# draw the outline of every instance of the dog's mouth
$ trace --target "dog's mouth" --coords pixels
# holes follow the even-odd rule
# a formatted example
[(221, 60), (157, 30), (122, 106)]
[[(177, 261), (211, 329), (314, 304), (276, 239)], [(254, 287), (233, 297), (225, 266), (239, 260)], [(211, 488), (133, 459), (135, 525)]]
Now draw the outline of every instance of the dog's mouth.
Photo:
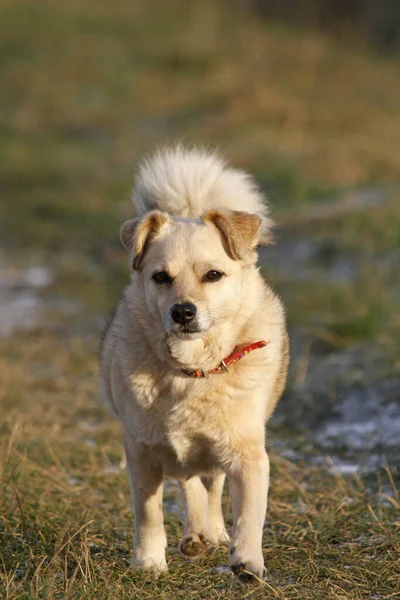
[(206, 335), (214, 324), (215, 320), (205, 315), (198, 315), (198, 317), (184, 323), (173, 322), (172, 319), (168, 318), (165, 327), (165, 332), (168, 338), (169, 337), (186, 341), (198, 339)]
[(204, 332), (198, 329), (186, 328), (182, 328), (181, 330), (174, 332), (175, 333), (173, 334), (182, 339), (195, 339), (202, 336)]
[(181, 328), (182, 333), (201, 333), (201, 331), (198, 327), (194, 326), (190, 327), (191, 326), (185, 326)]
[(183, 326), (181, 325), (172, 327), (171, 331), (170, 333), (175, 336), (181, 339), (195, 339), (202, 336), (205, 332), (194, 324), (192, 325), (187, 325)]

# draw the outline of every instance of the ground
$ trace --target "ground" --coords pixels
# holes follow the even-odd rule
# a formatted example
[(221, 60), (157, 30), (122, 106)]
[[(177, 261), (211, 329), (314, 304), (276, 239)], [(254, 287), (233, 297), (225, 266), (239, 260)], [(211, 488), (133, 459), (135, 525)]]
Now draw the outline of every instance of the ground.
[[(379, 57), (355, 41), (342, 41), (308, 30), (296, 31), (260, 21), (224, 2), (144, 1), (111, 3), (101, 0), (84, 2), (4, 0), (0, 9), (1, 101), (0, 124), (0, 402), (3, 419), (0, 426), (1, 480), (0, 555), (1, 595), (8, 599), (237, 598), (367, 599), (399, 598), (400, 502), (398, 490), (400, 327), (398, 300), (400, 288), (399, 253), (400, 84), (397, 59)], [(293, 352), (289, 387), (269, 431), (273, 481), (263, 544), (268, 578), (258, 590), (241, 587), (225, 569), (228, 553), (221, 548), (195, 563), (185, 563), (176, 550), (183, 522), (175, 485), (166, 487), (165, 512), (169, 543), (169, 574), (156, 580), (131, 572), (129, 565), (134, 528), (119, 425), (99, 405), (97, 382), (97, 342), (106, 315), (128, 279), (127, 259), (117, 237), (120, 222), (134, 213), (129, 198), (135, 160), (160, 142), (181, 139), (218, 146), (234, 164), (249, 169), (269, 196), (277, 223), (277, 247), (261, 251), (263, 275), (277, 288), (287, 305)], [(360, 404), (372, 411), (368, 421), (358, 421), (353, 412)]]

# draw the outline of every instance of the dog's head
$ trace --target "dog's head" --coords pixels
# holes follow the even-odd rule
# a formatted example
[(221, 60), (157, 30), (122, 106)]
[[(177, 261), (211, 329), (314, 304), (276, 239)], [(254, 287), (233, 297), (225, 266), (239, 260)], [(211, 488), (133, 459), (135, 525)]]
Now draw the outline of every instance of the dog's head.
[(126, 221), (121, 228), (121, 240), (130, 254), (131, 265), (143, 287), (148, 310), (158, 325), (162, 323), (163, 333), (167, 338), (171, 336), (184, 340), (192, 340), (203, 336), (216, 324), (230, 319), (240, 308), (246, 288), (246, 274), (256, 260), (256, 248), (261, 220), (257, 215), (229, 210), (215, 210), (206, 213), (197, 220), (173, 219), (167, 214), (155, 210), (140, 218)]

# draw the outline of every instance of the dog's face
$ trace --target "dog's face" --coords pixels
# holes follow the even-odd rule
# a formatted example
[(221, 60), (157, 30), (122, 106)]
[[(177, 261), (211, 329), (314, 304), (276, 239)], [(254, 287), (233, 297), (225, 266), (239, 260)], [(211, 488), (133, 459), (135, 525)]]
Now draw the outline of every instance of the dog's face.
[(255, 263), (255, 251), (260, 220), (256, 215), (231, 211), (213, 211), (194, 221), (172, 219), (164, 213), (153, 211), (143, 218), (125, 222), (121, 230), (121, 239), (131, 254), (133, 268), (137, 270), (144, 289), (147, 307), (155, 322), (155, 327), (161, 326), (163, 336), (191, 340), (204, 336), (216, 324), (232, 318), (240, 307), (249, 266)]

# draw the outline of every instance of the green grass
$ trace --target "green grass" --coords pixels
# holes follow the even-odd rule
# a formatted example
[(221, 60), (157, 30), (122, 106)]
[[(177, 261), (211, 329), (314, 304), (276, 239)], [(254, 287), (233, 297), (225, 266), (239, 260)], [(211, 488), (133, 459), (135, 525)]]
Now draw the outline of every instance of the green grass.
[[(388, 268), (386, 259), (395, 254), (400, 242), (399, 174), (400, 160), (400, 86), (398, 60), (382, 58), (357, 45), (342, 44), (320, 33), (290, 31), (258, 20), (224, 2), (170, 0), (109, 2), (102, 0), (80, 2), (3, 0), (0, 9), (0, 226), (2, 267), (9, 258), (11, 265), (47, 264), (54, 270), (55, 280), (42, 296), (79, 300), (83, 311), (69, 319), (55, 311), (41, 329), (0, 341), (1, 471), (0, 564), (2, 597), (13, 599), (224, 598), (378, 599), (398, 597), (399, 565), (399, 497), (394, 484), (392, 496), (371, 495), (359, 480), (332, 475), (327, 469), (291, 464), (274, 455), (268, 523), (263, 543), (268, 574), (267, 584), (255, 591), (240, 587), (229, 575), (212, 572), (215, 567), (227, 564), (227, 552), (219, 549), (201, 561), (188, 565), (176, 552), (182, 519), (166, 510), (170, 575), (154, 580), (131, 572), (129, 567), (133, 530), (127, 475), (120, 467), (124, 455), (118, 426), (98, 405), (97, 376), (97, 343), (99, 323), (128, 280), (127, 259), (118, 239), (119, 224), (134, 211), (129, 201), (134, 162), (160, 142), (179, 139), (219, 147), (236, 165), (250, 169), (270, 196), (276, 218), (284, 223), (277, 240), (307, 239), (318, 248), (313, 275), (302, 281), (263, 265), (265, 275), (283, 295), (291, 324), (338, 347), (371, 341), (388, 349), (388, 370), (400, 368), (398, 299), (400, 272), (394, 260)], [(315, 205), (371, 185), (383, 190), (388, 198), (376, 207), (316, 221), (312, 218)], [(334, 281), (327, 275), (330, 262), (338, 258), (355, 261), (357, 275), (348, 282)], [(379, 490), (386, 490), (392, 475), (382, 471)], [(169, 502), (175, 501), (173, 489), (168, 490)]]

